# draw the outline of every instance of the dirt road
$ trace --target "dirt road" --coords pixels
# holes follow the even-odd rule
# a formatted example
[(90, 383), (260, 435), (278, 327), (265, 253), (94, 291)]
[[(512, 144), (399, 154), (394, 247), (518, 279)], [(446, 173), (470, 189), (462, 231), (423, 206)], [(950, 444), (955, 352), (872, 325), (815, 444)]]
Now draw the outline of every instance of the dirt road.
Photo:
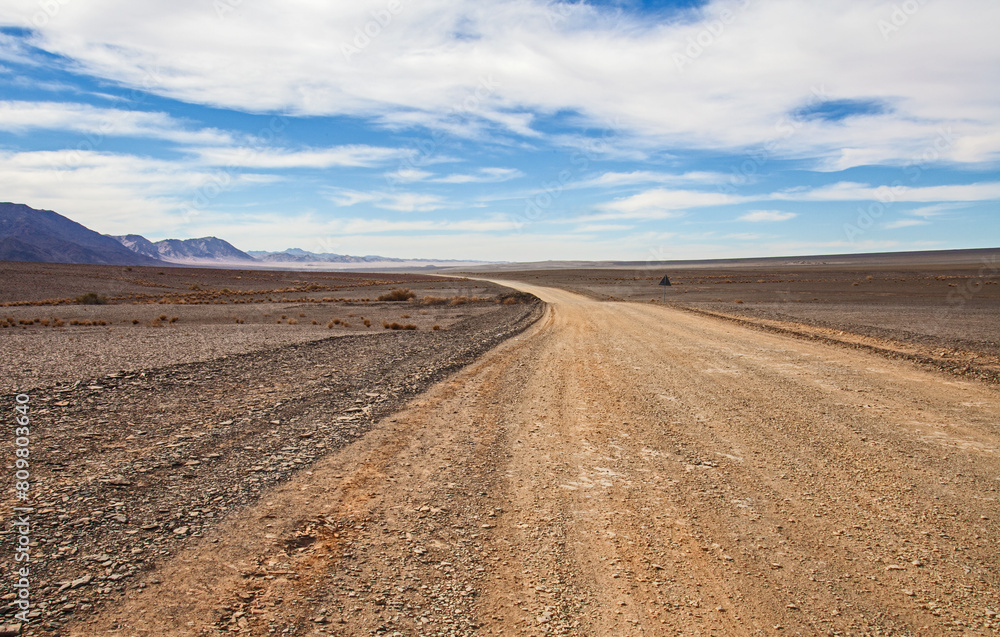
[(551, 304), (538, 325), (437, 387), (353, 445), (329, 456), (151, 573), (143, 588), (68, 632), (72, 634), (515, 635), (991, 634), (1000, 632), (1000, 397), (998, 387), (964, 380), (861, 352), (777, 335), (654, 305), (597, 302), (563, 291), (513, 283)]

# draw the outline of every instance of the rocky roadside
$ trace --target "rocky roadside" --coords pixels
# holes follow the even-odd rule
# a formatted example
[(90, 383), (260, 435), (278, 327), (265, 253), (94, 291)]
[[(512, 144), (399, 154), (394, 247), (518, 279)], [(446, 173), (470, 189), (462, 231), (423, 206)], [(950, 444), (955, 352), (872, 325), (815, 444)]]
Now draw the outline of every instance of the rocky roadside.
[[(32, 436), (32, 622), (25, 635), (54, 635), (68, 619), (94, 613), (129, 587), (139, 586), (136, 576), (177, 553), (187, 543), (257, 501), (263, 492), (305, 469), (332, 450), (348, 445), (420, 392), (534, 322), (541, 314), (540, 303), (501, 305), (494, 311), (462, 322), (443, 332), (396, 332), (340, 337), (207, 361), (81, 380), (36, 390), (31, 397), (33, 423)], [(5, 594), (0, 623), (13, 621), (13, 540), (16, 529), (7, 524), (0, 533), (0, 580)], [(14, 501), (9, 498), (3, 509), (8, 521)]]

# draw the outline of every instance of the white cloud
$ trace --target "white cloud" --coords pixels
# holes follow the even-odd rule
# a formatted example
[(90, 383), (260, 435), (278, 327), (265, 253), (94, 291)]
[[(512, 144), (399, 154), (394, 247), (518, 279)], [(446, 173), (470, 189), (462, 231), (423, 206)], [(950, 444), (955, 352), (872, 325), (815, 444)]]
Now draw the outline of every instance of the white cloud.
[(929, 222), (925, 220), (917, 219), (901, 219), (883, 224), (883, 229), (896, 229), (916, 226), (927, 225)]
[(229, 133), (215, 129), (191, 129), (183, 122), (177, 120), (165, 113), (94, 107), (88, 104), (55, 102), (0, 101), (0, 130), (17, 133), (26, 133), (38, 130), (72, 131), (86, 137), (79, 142), (88, 144), (88, 149), (99, 146), (105, 137), (139, 137), (161, 139), (183, 144), (231, 144), (234, 140)]
[(771, 194), (768, 198), (774, 200), (805, 201), (859, 201), (870, 200), (885, 203), (910, 202), (961, 202), (990, 201), (1000, 199), (1000, 182), (983, 182), (964, 185), (950, 185), (915, 187), (896, 185), (873, 186), (854, 182), (841, 182), (810, 190), (797, 189)]
[(200, 162), (208, 165), (272, 169), (303, 168), (357, 167), (370, 167), (410, 155), (411, 150), (360, 145), (351, 145), (320, 149), (279, 149), (247, 145), (240, 147), (215, 147), (189, 149), (198, 157)]
[(633, 229), (634, 225), (620, 224), (582, 224), (573, 229), (573, 232), (580, 233), (592, 233), (615, 232)]
[(747, 213), (739, 217), (737, 220), (749, 222), (775, 222), (789, 220), (796, 217), (796, 213), (777, 211), (756, 210)]
[[(271, 3), (240, 3), (232, 12), (219, 16), (212, 4), (164, 1), (91, 0), (61, 4), (59, 16), (38, 29), (33, 44), (69, 60), (81, 72), (186, 102), (246, 111), (317, 115), (352, 115), (407, 127), (417, 123), (479, 135), (484, 126), (535, 140), (542, 129), (542, 114), (577, 113), (577, 121), (612, 131), (600, 156), (634, 156), (664, 148), (741, 150), (769, 143), (768, 157), (809, 159), (830, 170), (868, 163), (985, 162), (1000, 158), (1000, 84), (988, 81), (1000, 64), (994, 25), (1000, 22), (1000, 5), (993, 0), (959, 0), (925, 4), (896, 32), (882, 34), (877, 24), (890, 18), (892, 5), (873, 1), (815, 3), (710, 1), (679, 19), (659, 22), (589, 5), (527, 0), (467, 0), (408, 3), (382, 27), (371, 14), (386, 11), (386, 0), (359, 0), (345, 4), (290, 0), (277, 8)], [(889, 106), (882, 112), (858, 118), (795, 120), (788, 115), (808, 103), (817, 89), (831, 99), (874, 100)], [(36, 0), (8, 0), (0, 11), (0, 24), (25, 27), (38, 8)], [(366, 27), (377, 33), (366, 41), (356, 38)], [(732, 20), (718, 22), (723, 10), (731, 10)], [(553, 8), (568, 14), (553, 21)]]
[(437, 195), (400, 192), (362, 191), (340, 188), (328, 190), (327, 196), (329, 200), (341, 207), (348, 207), (363, 203), (369, 203), (378, 208), (403, 212), (427, 212), (453, 206)]
[(453, 174), (430, 180), (437, 183), (455, 184), (474, 183), (493, 183), (506, 181), (524, 176), (520, 170), (508, 168), (482, 168), (471, 174)]
[(715, 206), (736, 203), (742, 200), (734, 196), (722, 193), (687, 190), (677, 190), (657, 188), (634, 195), (621, 198), (599, 205), (598, 209), (606, 212), (588, 216), (582, 219), (589, 221), (599, 221), (617, 219), (662, 219), (682, 216), (687, 209), (691, 208)]
[(225, 174), (176, 164), (171, 162), (134, 156), (71, 150), (62, 151), (0, 152), (0, 183), (4, 184), (4, 200), (29, 204), (36, 208), (52, 209), (99, 232), (117, 234), (175, 229), (184, 222), (185, 210), (199, 192), (218, 192), (206, 188), (206, 184), (216, 184), (224, 178), (226, 190), (267, 180), (268, 176), (249, 174)]
[(970, 204), (934, 204), (936, 205), (925, 206), (915, 209), (907, 211), (906, 214), (919, 217), (926, 219), (943, 215), (949, 212), (967, 207)]
[(568, 188), (609, 188), (651, 183), (668, 184), (714, 184), (723, 183), (728, 177), (721, 173), (701, 171), (694, 171), (676, 174), (641, 170), (627, 172), (608, 172), (569, 184)]
[(434, 173), (414, 168), (402, 168), (398, 170), (384, 175), (386, 179), (389, 183), (402, 182), (413, 182), (422, 181), (434, 176)]

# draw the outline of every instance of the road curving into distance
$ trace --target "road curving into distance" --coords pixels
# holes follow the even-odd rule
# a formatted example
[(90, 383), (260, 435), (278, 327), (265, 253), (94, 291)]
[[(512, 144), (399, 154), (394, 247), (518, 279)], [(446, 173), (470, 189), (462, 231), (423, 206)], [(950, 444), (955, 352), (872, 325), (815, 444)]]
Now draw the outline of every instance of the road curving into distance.
[(330, 455), (154, 572), (157, 579), (71, 634), (230, 634), (373, 635), (637, 635), (871, 634), (894, 635), (995, 634), (1000, 630), (1000, 504), (1000, 389), (859, 351), (782, 336), (653, 304), (599, 302), (572, 293), (514, 282), (499, 282), (536, 295), (550, 305), (537, 325), (434, 388), (350, 447)]

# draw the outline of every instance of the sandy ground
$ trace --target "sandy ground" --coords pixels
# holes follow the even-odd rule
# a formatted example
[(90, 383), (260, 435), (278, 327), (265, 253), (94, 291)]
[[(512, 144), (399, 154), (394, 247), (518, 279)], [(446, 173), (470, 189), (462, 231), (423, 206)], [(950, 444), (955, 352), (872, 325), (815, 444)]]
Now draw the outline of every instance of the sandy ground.
[(597, 302), (568, 292), (516, 283), (552, 305), (541, 323), (429, 391), (403, 411), (374, 425), (369, 434), (266, 493), (259, 503), (157, 567), (118, 604), (69, 626), (70, 635), (544, 635), (898, 635), (995, 634), (1000, 631), (1000, 502), (1000, 389), (856, 350), (769, 333), (663, 306)]

